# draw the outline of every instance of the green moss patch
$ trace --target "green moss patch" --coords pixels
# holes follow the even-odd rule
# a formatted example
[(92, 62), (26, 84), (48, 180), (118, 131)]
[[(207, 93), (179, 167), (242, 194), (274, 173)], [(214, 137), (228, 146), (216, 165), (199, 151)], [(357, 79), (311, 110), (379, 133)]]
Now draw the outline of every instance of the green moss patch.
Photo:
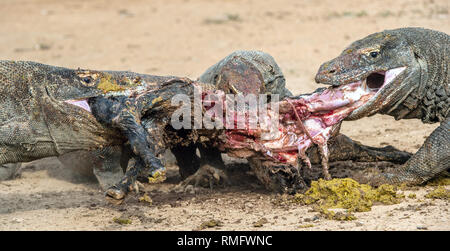
[(139, 196), (139, 200), (138, 198), (139, 202), (144, 202), (150, 204), (148, 205), (152, 205), (153, 201), (152, 200), (148, 195), (148, 194), (145, 193), (145, 194), (140, 197)]
[(219, 227), (223, 225), (223, 223), (222, 222), (218, 220), (212, 219), (213, 220), (209, 220), (204, 222), (199, 226), (197, 230), (203, 230), (209, 228)]
[[(351, 212), (363, 212), (370, 211), (372, 206), (376, 203), (391, 205), (399, 203), (404, 196), (403, 194), (398, 194), (395, 186), (385, 184), (375, 188), (365, 184), (360, 184), (354, 180), (349, 178), (342, 179), (333, 179), (328, 181), (321, 179), (311, 182), (311, 188), (303, 194), (296, 194), (294, 197), (294, 202), (306, 205), (313, 205), (313, 209), (330, 219), (341, 220), (353, 220), (357, 218)], [(328, 209), (332, 209), (335, 208), (340, 208), (347, 209), (348, 213), (334, 212)]]
[(427, 181), (427, 185), (434, 186), (443, 186), (450, 185), (450, 173), (446, 172), (443, 173), (437, 177), (433, 179), (428, 182)]
[(450, 200), (450, 190), (445, 188), (444, 186), (438, 186), (437, 188), (425, 195), (426, 198), (435, 199), (439, 199)]
[(127, 225), (132, 223), (132, 220), (130, 219), (125, 218), (121, 218), (115, 217), (114, 219), (113, 217), (113, 222), (114, 222), (121, 225)]

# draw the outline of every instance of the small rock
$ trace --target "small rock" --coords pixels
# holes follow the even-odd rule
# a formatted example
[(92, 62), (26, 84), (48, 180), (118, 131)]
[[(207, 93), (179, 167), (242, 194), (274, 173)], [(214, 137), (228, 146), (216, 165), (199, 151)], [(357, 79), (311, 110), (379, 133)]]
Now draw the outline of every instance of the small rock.
[(248, 208), (253, 208), (254, 206), (254, 204), (250, 202), (246, 202), (248, 203), (245, 203), (245, 207)]
[(417, 226), (417, 229), (420, 230), (427, 230), (429, 229), (425, 226)]
[(306, 218), (305, 217), (304, 222), (310, 222), (319, 220), (321, 218), (317, 215), (314, 216), (310, 218)]
[(120, 16), (127, 17), (132, 17), (135, 15), (128, 10), (126, 9), (120, 9), (119, 11), (118, 9), (118, 13)]
[(21, 223), (25, 220), (22, 218), (13, 218), (12, 222), (15, 223)]
[(252, 226), (257, 227), (261, 227), (265, 224), (269, 222), (268, 221), (266, 218), (262, 218), (260, 219), (252, 224), (254, 225)]
[(50, 44), (44, 43), (38, 43), (34, 45), (34, 49), (37, 50), (50, 50), (52, 46)]
[(204, 229), (218, 227), (223, 226), (223, 223), (219, 220), (211, 219), (213, 220), (206, 221), (201, 224), (196, 230), (202, 230)]

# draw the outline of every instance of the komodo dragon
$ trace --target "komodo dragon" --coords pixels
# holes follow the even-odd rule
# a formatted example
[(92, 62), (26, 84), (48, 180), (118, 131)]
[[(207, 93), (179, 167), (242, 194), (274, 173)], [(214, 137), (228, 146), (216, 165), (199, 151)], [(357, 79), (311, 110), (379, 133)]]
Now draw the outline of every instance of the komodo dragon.
[(376, 176), (370, 182), (374, 184), (388, 183), (399, 183), (420, 184), (425, 182), (450, 167), (450, 120), (449, 116), (450, 106), (450, 36), (442, 32), (421, 28), (401, 28), (372, 34), (351, 44), (336, 58), (321, 65), (315, 78), (317, 83), (339, 86), (356, 83), (360, 83), (369, 87), (375, 95), (366, 104), (355, 110), (345, 119), (354, 120), (379, 113), (393, 116), (396, 120), (405, 119), (421, 119), (423, 123), (435, 123), (440, 122), (440, 126), (435, 129), (416, 153), (401, 167), (393, 171)]
[[(137, 74), (128, 72), (106, 72), (83, 70), (74, 70), (31, 62), (9, 61), (0, 61), (0, 103), (1, 107), (0, 114), (0, 164), (32, 161), (41, 158), (61, 155), (72, 151), (83, 150), (106, 149), (110, 146), (121, 146), (126, 141), (130, 142), (132, 151), (144, 162), (146, 166), (154, 171), (163, 169), (161, 162), (154, 154), (151, 142), (140, 122), (141, 112), (145, 113), (152, 105), (143, 98), (139, 100), (139, 104), (134, 103), (136, 97), (130, 97), (130, 93), (143, 89), (157, 88), (160, 83), (168, 81), (174, 77), (161, 77)], [(104, 109), (108, 110), (108, 114), (104, 114)], [(106, 102), (109, 106), (104, 108)]]
[[(117, 200), (123, 199), (141, 170), (147, 168), (154, 170), (164, 169), (156, 157), (162, 148), (191, 145), (195, 135), (201, 134), (192, 130), (188, 133), (167, 128), (168, 119), (174, 110), (168, 103), (173, 95), (184, 93), (191, 96), (194, 85), (206, 86), (206, 90), (216, 90), (216, 86), (209, 84), (193, 83), (189, 80), (170, 77), (159, 77), (126, 72), (106, 72), (83, 70), (73, 70), (28, 62), (1, 61), (0, 74), (2, 86), (2, 99), (0, 155), (1, 164), (32, 160), (49, 156), (57, 156), (71, 151), (97, 149), (108, 150), (116, 155), (108, 162), (121, 162), (117, 155), (126, 140), (130, 142), (135, 162), (130, 165), (124, 178), (115, 186), (108, 190), (108, 195)], [(255, 65), (238, 56), (227, 66), (232, 67), (221, 72), (218, 77), (214, 77), (225, 91), (249, 92), (262, 92), (272, 81), (266, 81), (267, 72), (261, 72)], [(361, 146), (344, 136), (338, 136), (330, 148), (330, 160), (345, 160), (352, 159), (366, 161), (388, 160), (401, 163), (407, 160), (410, 154), (387, 148), (378, 149)], [(278, 189), (296, 185), (296, 179), (288, 178), (291, 183), (281, 180), (269, 184), (272, 178), (267, 179), (266, 175), (262, 182), (269, 187)], [(217, 145), (220, 141), (212, 135), (220, 133), (209, 130), (203, 134), (210, 136), (208, 142), (197, 142), (209, 149), (208, 145)], [(243, 84), (241, 73), (254, 80)], [(259, 173), (273, 175), (264, 168)], [(311, 162), (320, 162), (317, 158), (311, 157)], [(192, 163), (185, 163), (181, 168), (191, 166)], [(274, 70), (273, 64), (268, 70), (273, 74)], [(286, 171), (280, 168), (275, 174)], [(216, 162), (216, 158), (208, 157), (211, 161)], [(284, 79), (281, 74), (277, 79)], [(335, 133), (340, 126), (335, 126)], [(228, 149), (236, 150), (228, 145)]]

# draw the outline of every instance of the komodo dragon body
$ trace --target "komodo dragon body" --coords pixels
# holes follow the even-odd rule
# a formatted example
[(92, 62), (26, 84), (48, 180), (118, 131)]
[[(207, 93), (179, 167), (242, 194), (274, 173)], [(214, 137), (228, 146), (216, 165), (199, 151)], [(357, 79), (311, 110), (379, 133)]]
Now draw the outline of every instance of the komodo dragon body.
[[(124, 163), (128, 168), (123, 178), (107, 191), (108, 198), (121, 201), (132, 186), (136, 178), (143, 170), (160, 171), (164, 169), (159, 156), (162, 150), (169, 148), (173, 150), (182, 169), (188, 174), (193, 173), (200, 164), (192, 154), (196, 147), (203, 149), (202, 158), (213, 164), (219, 163), (220, 151), (231, 152), (236, 156), (251, 158), (252, 166), (257, 169), (257, 177), (269, 188), (285, 191), (289, 188), (300, 189), (305, 185), (292, 157), (299, 153), (303, 159), (313, 163), (323, 162), (323, 158), (318, 158), (314, 146), (305, 154), (307, 147), (302, 146), (303, 152), (294, 149), (292, 144), (284, 148), (285, 141), (270, 153), (264, 150), (271, 144), (248, 144), (255, 139), (254, 131), (248, 130), (235, 131), (225, 130), (176, 130), (171, 127), (170, 120), (177, 107), (171, 104), (172, 98), (179, 93), (192, 97), (196, 87), (203, 87), (204, 93), (247, 93), (278, 92), (285, 96), (290, 93), (284, 89), (284, 78), (271, 57), (263, 53), (239, 52), (226, 58), (227, 62), (221, 66), (220, 62), (208, 70), (204, 76), (212, 77), (212, 83), (208, 84), (172, 77), (161, 77), (125, 72), (106, 72), (83, 70), (74, 70), (28, 62), (1, 61), (0, 69), (2, 100), (0, 151), (0, 164), (20, 162), (82, 150), (99, 149), (90, 155), (106, 155), (104, 161), (119, 166)], [(314, 94), (295, 97), (281, 101), (281, 112), (287, 116), (283, 124), (285, 131), (292, 135), (297, 134), (299, 142), (316, 143), (299, 128), (302, 120), (314, 120), (314, 116), (325, 119), (324, 115), (332, 110), (349, 112), (364, 103), (357, 99), (350, 101), (351, 110), (347, 109), (349, 102), (334, 103), (329, 96), (329, 90), (320, 89)], [(340, 120), (346, 116), (331, 115), (324, 125), (327, 130), (327, 137), (336, 136), (329, 144), (329, 155), (325, 153), (331, 161), (346, 160), (374, 161), (383, 160), (403, 163), (409, 158), (409, 154), (389, 148), (372, 148), (359, 145), (343, 135), (338, 135)], [(333, 106), (317, 106), (313, 109), (307, 106), (322, 97)], [(128, 149), (130, 156), (120, 157), (123, 148)], [(345, 88), (336, 88), (338, 94), (349, 91)], [(239, 138), (245, 140), (245, 144), (236, 144)], [(327, 146), (326, 141), (321, 141), (322, 150)], [(123, 147), (127, 141), (131, 147)], [(134, 161), (127, 162), (131, 156)], [(270, 58), (269, 64), (263, 63)]]
[[(141, 98), (138, 103), (135, 97), (130, 97), (130, 93), (140, 90), (158, 88), (160, 83), (174, 78), (143, 75), (127, 72), (106, 72), (83, 70), (75, 70), (29, 62), (0, 61), (0, 104), (2, 108), (0, 112), (0, 164), (23, 162), (51, 156), (56, 156), (79, 150), (89, 150), (100, 149), (110, 146), (120, 145), (129, 140), (134, 154), (138, 155), (145, 163), (147, 167), (157, 170), (162, 166), (149, 145), (145, 130), (140, 123), (140, 117), (152, 104)], [(109, 106), (108, 114), (104, 114), (106, 102)]]
[(368, 86), (375, 95), (364, 105), (352, 112), (346, 119), (353, 120), (379, 113), (394, 116), (396, 120), (403, 119), (420, 119), (425, 123), (441, 123), (426, 140), (422, 146), (405, 165), (391, 173), (386, 173), (373, 179), (372, 184), (379, 184), (385, 182), (419, 184), (424, 182), (450, 167), (450, 120), (449, 116), (450, 106), (450, 36), (445, 33), (421, 28), (402, 28), (393, 30), (388, 30), (370, 35), (353, 43), (336, 58), (323, 64), (316, 75), (316, 82), (336, 86), (358, 83)]

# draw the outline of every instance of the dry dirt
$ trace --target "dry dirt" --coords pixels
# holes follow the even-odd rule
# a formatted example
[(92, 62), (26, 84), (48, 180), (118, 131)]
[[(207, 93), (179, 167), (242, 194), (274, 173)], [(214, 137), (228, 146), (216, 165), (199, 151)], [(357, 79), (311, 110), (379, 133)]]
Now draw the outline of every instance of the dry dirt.
[[(410, 26), (420, 26), (450, 33), (450, 12), (448, 0), (406, 1), (374, 1), (370, 0), (350, 1), (297, 1), (293, 0), (273, 1), (164, 0), (142, 1), (95, 0), (87, 1), (45, 0), (2, 0), (0, 6), (0, 59), (29, 60), (66, 67), (133, 71), (152, 74), (185, 76), (195, 79), (208, 67), (235, 50), (252, 49), (270, 53), (284, 71), (289, 89), (295, 93), (308, 92), (318, 87), (312, 79), (322, 62), (338, 55), (343, 48), (353, 41), (374, 32), (386, 29)], [(357, 220), (346, 222), (331, 221), (320, 218), (308, 206), (281, 205), (277, 202), (283, 197), (264, 190), (251, 175), (242, 174), (238, 182), (228, 188), (200, 189), (196, 194), (171, 192), (180, 181), (176, 167), (169, 168), (169, 178), (164, 184), (146, 185), (145, 189), (153, 200), (153, 204), (139, 202), (133, 195), (120, 207), (108, 205), (103, 198), (103, 194), (96, 182), (76, 175), (71, 170), (63, 169), (55, 158), (28, 164), (18, 179), (0, 183), (0, 230), (196, 230), (203, 222), (213, 219), (221, 221), (222, 225), (211, 229), (234, 230), (450, 230), (450, 217), (448, 201), (427, 199), (423, 197), (432, 187), (422, 187), (415, 191), (404, 192), (418, 194), (416, 199), (406, 198), (401, 204), (386, 206), (374, 206), (370, 212), (356, 214)], [(400, 149), (415, 152), (437, 125), (425, 125), (418, 121), (395, 121), (389, 116), (377, 116), (343, 124), (343, 133), (368, 145), (379, 146), (390, 144)], [(131, 220), (131, 224), (120, 224), (113, 221), (115, 217)], [(253, 223), (264, 218), (268, 221), (260, 227), (255, 227)]]

